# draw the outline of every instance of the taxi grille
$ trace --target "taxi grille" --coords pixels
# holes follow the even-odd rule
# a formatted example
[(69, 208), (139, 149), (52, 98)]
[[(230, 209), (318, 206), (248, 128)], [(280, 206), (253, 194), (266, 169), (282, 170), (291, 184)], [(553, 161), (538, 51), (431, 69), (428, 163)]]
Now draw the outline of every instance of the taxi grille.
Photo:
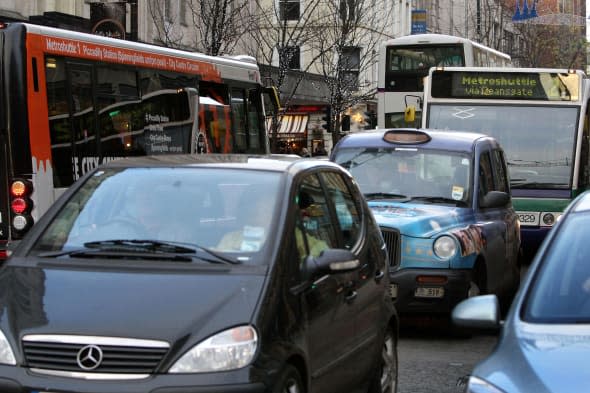
[(81, 368), (78, 362), (78, 353), (89, 344), (47, 342), (37, 341), (23, 341), (23, 349), (27, 365), (31, 368), (78, 372), (107, 373), (142, 374), (154, 373), (168, 349), (169, 348), (157, 347), (144, 347), (102, 344), (96, 345), (102, 352), (102, 360), (96, 369), (88, 370)]
[(386, 245), (388, 253), (388, 260), (389, 266), (394, 267), (399, 265), (400, 261), (400, 238), (399, 231), (391, 228), (381, 227), (380, 229)]

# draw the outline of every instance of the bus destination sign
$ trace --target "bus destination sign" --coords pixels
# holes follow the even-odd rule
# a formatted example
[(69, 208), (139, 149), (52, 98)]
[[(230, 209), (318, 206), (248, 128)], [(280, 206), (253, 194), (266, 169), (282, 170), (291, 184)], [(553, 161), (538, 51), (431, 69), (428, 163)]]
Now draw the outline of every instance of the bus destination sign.
[(577, 101), (579, 97), (579, 78), (578, 74), (539, 72), (503, 72), (449, 71), (433, 71), (431, 87), (431, 95), (436, 98), (491, 99), (522, 100), (565, 101)]

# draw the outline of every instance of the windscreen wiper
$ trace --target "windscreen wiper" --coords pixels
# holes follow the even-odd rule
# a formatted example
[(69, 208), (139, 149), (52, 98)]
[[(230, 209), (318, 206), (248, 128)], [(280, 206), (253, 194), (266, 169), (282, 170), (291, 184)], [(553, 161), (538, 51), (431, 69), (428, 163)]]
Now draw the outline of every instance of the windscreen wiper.
[(409, 198), (411, 199), (409, 200), (421, 200), (434, 203), (449, 203), (454, 204), (457, 206), (467, 206), (466, 202), (461, 200), (457, 200), (450, 198), (439, 196), (413, 196)]
[(369, 200), (384, 199), (405, 199), (409, 198), (406, 195), (393, 193), (377, 192), (373, 193), (366, 193), (364, 194), (365, 198)]
[(544, 188), (553, 189), (567, 188), (568, 186), (562, 183), (556, 183), (534, 182), (530, 182), (524, 181), (522, 182), (511, 180), (510, 185), (512, 188), (533, 189), (540, 189)]
[[(93, 241), (84, 243), (85, 248), (66, 251), (60, 251), (44, 253), (37, 255), (40, 257), (58, 257), (67, 255), (71, 257), (107, 257), (136, 258), (139, 256), (151, 259), (168, 259), (182, 261), (191, 261), (195, 258), (201, 259), (213, 263), (218, 263), (241, 264), (239, 260), (226, 256), (202, 246), (194, 245), (187, 246), (174, 242), (170, 242), (146, 239), (118, 239), (114, 240)], [(206, 253), (207, 257), (202, 256)]]

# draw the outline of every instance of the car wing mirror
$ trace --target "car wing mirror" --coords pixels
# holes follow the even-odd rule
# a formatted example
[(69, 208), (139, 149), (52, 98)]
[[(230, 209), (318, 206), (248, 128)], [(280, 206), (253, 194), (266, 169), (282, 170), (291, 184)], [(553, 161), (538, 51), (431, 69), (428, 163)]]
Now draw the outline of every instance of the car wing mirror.
[(357, 256), (348, 250), (344, 249), (325, 249), (318, 257), (308, 257), (306, 261), (307, 277), (313, 277), (322, 274), (329, 274), (347, 272), (358, 269), (360, 265), (360, 261)]
[(510, 201), (510, 197), (508, 193), (500, 191), (491, 191), (485, 194), (480, 203), (480, 208), (494, 208), (503, 207), (507, 205)]
[(496, 295), (491, 294), (473, 297), (466, 299), (457, 304), (454, 308), (451, 315), (453, 323), (460, 327), (478, 329), (484, 329), (495, 330), (500, 329), (501, 326), (499, 301)]

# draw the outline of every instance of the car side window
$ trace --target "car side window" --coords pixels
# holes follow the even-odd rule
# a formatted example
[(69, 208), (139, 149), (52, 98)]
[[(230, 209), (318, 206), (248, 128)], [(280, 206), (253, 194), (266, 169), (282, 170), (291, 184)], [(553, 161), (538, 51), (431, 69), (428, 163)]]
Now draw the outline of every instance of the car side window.
[(297, 246), (300, 256), (304, 257), (308, 255), (317, 256), (326, 248), (337, 248), (337, 238), (334, 226), (331, 219), (328, 203), (318, 177), (315, 175), (310, 175), (305, 178), (297, 190), (298, 218), (299, 223), (295, 230), (295, 235)]
[(494, 182), (491, 162), (490, 157), (488, 152), (486, 152), (481, 154), (480, 158), (479, 167), (479, 187), (478, 196), (480, 201), (489, 191), (494, 190)]
[(493, 152), (493, 158), (494, 172), (496, 175), (496, 190), (505, 192), (509, 191), (508, 183), (506, 173), (507, 171), (505, 163), (504, 156), (501, 150), (495, 149)]
[(357, 241), (360, 232), (361, 224), (361, 219), (358, 206), (344, 178), (340, 174), (334, 173), (323, 173), (322, 177), (330, 199), (334, 207), (339, 227), (340, 233), (344, 243), (344, 247), (348, 249), (352, 248)]

